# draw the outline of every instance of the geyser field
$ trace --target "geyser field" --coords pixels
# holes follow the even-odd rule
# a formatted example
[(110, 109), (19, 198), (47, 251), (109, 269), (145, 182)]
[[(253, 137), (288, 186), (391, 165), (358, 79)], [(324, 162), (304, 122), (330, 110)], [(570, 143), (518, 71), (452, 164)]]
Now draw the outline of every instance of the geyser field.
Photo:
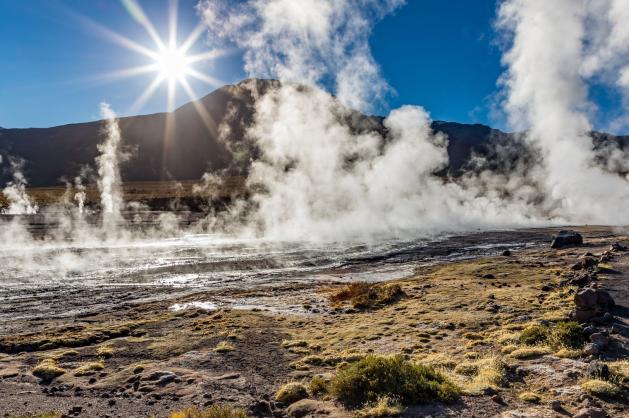
[[(624, 417), (629, 415), (629, 145), (627, 110), (629, 99), (629, 5), (626, 0), (502, 0), (495, 3), (490, 25), (502, 70), (489, 106), (503, 128), (436, 120), (421, 105), (388, 106), (393, 92), (371, 50), (376, 24), (409, 8), (404, 0), (201, 0), (193, 4), (195, 28), (183, 40), (177, 28), (177, 1), (167, 2), (169, 38), (164, 40), (137, 0), (122, 0), (121, 9), (156, 45), (146, 46), (73, 11), (64, 11), (90, 30), (148, 60), (149, 64), (107, 74), (110, 79), (155, 75), (124, 115), (135, 115), (159, 90), (167, 93), (167, 112), (124, 117), (103, 100), (98, 120), (48, 128), (0, 129), (0, 401), (0, 415), (13, 418), (109, 417), (224, 418), (261, 417)], [(244, 80), (223, 84), (195, 66), (237, 53)], [(203, 97), (196, 95), (193, 79), (219, 87)], [(191, 99), (175, 109), (178, 91)], [(427, 56), (417, 75), (424, 66), (441, 64)]]

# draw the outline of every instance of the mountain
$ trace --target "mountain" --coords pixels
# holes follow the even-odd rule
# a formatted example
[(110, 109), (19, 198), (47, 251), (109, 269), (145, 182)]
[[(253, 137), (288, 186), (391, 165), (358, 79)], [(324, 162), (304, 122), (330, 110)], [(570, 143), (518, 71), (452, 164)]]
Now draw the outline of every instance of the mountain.
[[(172, 112), (120, 118), (119, 123), (125, 149), (133, 154), (132, 163), (122, 165), (122, 179), (128, 181), (197, 180), (207, 171), (228, 170), (240, 174), (247, 169), (248, 162), (257, 155), (255, 146), (248, 144), (244, 134), (245, 127), (253, 121), (255, 98), (269, 89), (279, 87), (280, 81), (253, 79), (222, 87), (195, 102), (190, 102)], [(102, 120), (47, 128), (0, 129), (0, 154), (20, 157), (25, 161), (24, 172), (31, 186), (49, 186), (63, 184), (64, 179), (71, 180), (85, 167), (94, 167), (94, 160), (98, 154), (97, 144), (102, 141)], [(483, 125), (471, 125), (438, 121), (433, 123), (433, 129), (445, 133), (449, 138), (448, 152), (450, 156), (449, 174), (455, 175), (469, 168), (475, 154), (487, 156), (489, 161), (498, 161), (497, 144), (516, 144), (516, 148), (505, 158), (520, 158), (523, 151), (515, 136)], [(351, 112), (349, 124), (357, 130), (374, 130), (384, 133), (382, 118)], [(229, 140), (221, 140), (219, 127), (223, 121), (229, 126)], [(6, 169), (0, 176), (0, 186), (11, 178)], [(599, 140), (614, 139), (610, 135), (600, 134)]]

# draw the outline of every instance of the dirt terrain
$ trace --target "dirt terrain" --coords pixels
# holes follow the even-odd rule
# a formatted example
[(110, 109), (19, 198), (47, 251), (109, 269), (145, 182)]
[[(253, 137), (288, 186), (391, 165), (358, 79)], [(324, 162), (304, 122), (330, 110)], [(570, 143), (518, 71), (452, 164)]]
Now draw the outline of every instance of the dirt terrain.
[[(577, 228), (586, 240), (583, 246), (552, 250), (549, 245), (511, 250), (503, 254), (434, 263), (417, 263), (415, 272), (402, 280), (356, 286), (331, 282), (277, 284), (257, 289), (229, 289), (220, 294), (207, 290), (160, 298), (131, 303), (102, 304), (102, 308), (67, 317), (17, 319), (0, 332), (0, 414), (9, 417), (55, 412), (60, 416), (101, 417), (168, 417), (171, 411), (193, 406), (228, 405), (242, 408), (251, 416), (377, 416), (343, 406), (338, 397), (324, 388), (340, 371), (370, 355), (401, 354), (406, 360), (432, 366), (459, 388), (455, 402), (401, 407), (397, 412), (406, 417), (521, 417), (604, 416), (621, 417), (629, 415), (629, 291), (629, 238), (618, 228)], [(617, 304), (583, 324), (585, 339), (578, 348), (556, 344), (556, 330), (569, 321), (575, 308), (575, 295), (589, 289), (607, 289)], [(222, 297), (281, 301), (303, 309), (292, 313), (271, 309), (215, 309), (210, 303)], [(290, 382), (305, 386), (309, 392), (296, 402), (280, 402), (276, 396), (279, 387)], [(601, 333), (606, 341), (593, 348), (595, 336)], [(37, 302), (64, 305), (64, 299)]]

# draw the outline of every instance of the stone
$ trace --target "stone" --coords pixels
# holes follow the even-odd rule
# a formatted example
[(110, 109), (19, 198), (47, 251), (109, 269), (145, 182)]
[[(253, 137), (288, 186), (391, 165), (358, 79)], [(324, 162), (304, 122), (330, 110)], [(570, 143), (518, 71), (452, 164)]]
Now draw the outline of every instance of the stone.
[(580, 288), (584, 287), (590, 283), (594, 280), (595, 276), (596, 275), (591, 272), (582, 272), (575, 277), (571, 279), (566, 283), (569, 285), (576, 286)]
[(611, 295), (606, 290), (598, 289), (596, 290), (597, 298), (597, 304), (601, 307), (602, 307), (606, 309), (611, 309), (615, 307), (615, 302)]
[(620, 252), (627, 251), (629, 248), (617, 242), (611, 245), (610, 251), (615, 251)]
[(255, 416), (272, 416), (272, 409), (269, 401), (262, 399), (255, 402), (249, 409), (250, 415)]
[(584, 346), (583, 351), (586, 355), (590, 355), (595, 356), (599, 354), (600, 350), (599, 346), (595, 344), (591, 343), (589, 343)]
[(508, 257), (512, 255), (512, 252), (511, 251), (507, 249), (502, 252), (502, 256)]
[(584, 257), (580, 259), (574, 264), (571, 267), (572, 270), (586, 270), (591, 269), (597, 266), (598, 264), (598, 260), (592, 257)]
[(606, 334), (601, 332), (597, 332), (590, 335), (590, 341), (593, 343), (597, 345), (602, 349), (606, 348), (608, 346), (609, 342), (609, 338)]
[(563, 411), (564, 409), (562, 406), (561, 401), (557, 400), (551, 400), (549, 403), (550, 408), (556, 412)]
[(288, 416), (298, 418), (309, 416), (324, 414), (326, 412), (321, 410), (321, 403), (314, 400), (308, 399), (304, 399), (294, 403), (289, 406), (287, 410)]
[(587, 309), (577, 308), (576, 310), (572, 312), (571, 317), (575, 320), (581, 323), (584, 323), (589, 321), (593, 318), (597, 316), (597, 311), (592, 309)]
[(605, 363), (598, 361), (593, 361), (588, 364), (586, 371), (586, 376), (591, 378), (595, 378), (605, 380), (609, 379), (610, 375), (609, 367)]
[(572, 418), (608, 418), (609, 416), (603, 409), (591, 407), (587, 407), (579, 410)]
[(578, 233), (574, 231), (566, 230), (561, 230), (558, 234), (553, 240), (551, 244), (551, 248), (558, 249), (562, 248), (566, 248), (575, 246), (579, 246), (583, 244), (583, 240), (582, 236)]
[(574, 303), (578, 308), (591, 309), (595, 309), (597, 306), (597, 302), (598, 298), (596, 290), (589, 288), (577, 292), (574, 298)]

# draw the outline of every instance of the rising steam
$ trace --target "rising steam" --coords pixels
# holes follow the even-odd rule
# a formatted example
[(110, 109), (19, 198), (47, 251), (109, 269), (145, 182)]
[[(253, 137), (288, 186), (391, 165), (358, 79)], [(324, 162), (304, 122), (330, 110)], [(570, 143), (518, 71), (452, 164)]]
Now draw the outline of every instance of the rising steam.
[[(590, 2), (582, 0), (559, 0), (550, 2), (543, 0), (508, 0), (503, 3), (499, 12), (499, 24), (511, 38), (511, 45), (503, 59), (508, 69), (502, 81), (508, 96), (505, 106), (514, 127), (528, 130), (525, 138), (542, 156), (541, 176), (545, 199), (544, 206), (549, 209), (551, 215), (572, 223), (629, 224), (629, 213), (621, 208), (629, 207), (629, 184), (626, 179), (595, 165), (590, 122), (592, 105), (588, 100), (588, 81), (603, 69), (604, 64), (616, 63), (610, 68), (622, 67), (619, 63), (627, 63), (627, 29), (626, 21), (620, 26), (615, 23), (618, 16), (612, 13), (616, 8), (627, 9), (626, 2), (600, 1), (609, 13), (601, 15), (595, 14)], [(612, 29), (601, 33), (599, 26), (587, 26), (589, 19), (602, 19), (607, 19), (605, 26)], [(587, 45), (601, 44), (606, 46), (589, 56)]]
[(98, 147), (100, 155), (96, 160), (98, 175), (98, 187), (100, 194), (103, 229), (108, 232), (115, 232), (121, 221), (121, 213), (123, 202), (121, 187), (121, 180), (119, 162), (121, 157), (120, 148), (121, 136), (116, 114), (107, 103), (101, 104), (101, 114), (105, 120), (105, 124), (103, 132), (105, 136), (104, 141)]
[[(2, 210), (1, 214), (16, 215), (27, 215), (36, 214), (38, 210), (38, 206), (30, 198), (26, 191), (26, 187), (28, 183), (23, 173), (24, 160), (16, 158), (10, 158), (9, 161), (10, 168), (12, 175), (12, 179), (5, 187), (2, 191), (8, 203), (8, 207)], [(2, 159), (0, 157), (0, 164), (2, 163)]]

